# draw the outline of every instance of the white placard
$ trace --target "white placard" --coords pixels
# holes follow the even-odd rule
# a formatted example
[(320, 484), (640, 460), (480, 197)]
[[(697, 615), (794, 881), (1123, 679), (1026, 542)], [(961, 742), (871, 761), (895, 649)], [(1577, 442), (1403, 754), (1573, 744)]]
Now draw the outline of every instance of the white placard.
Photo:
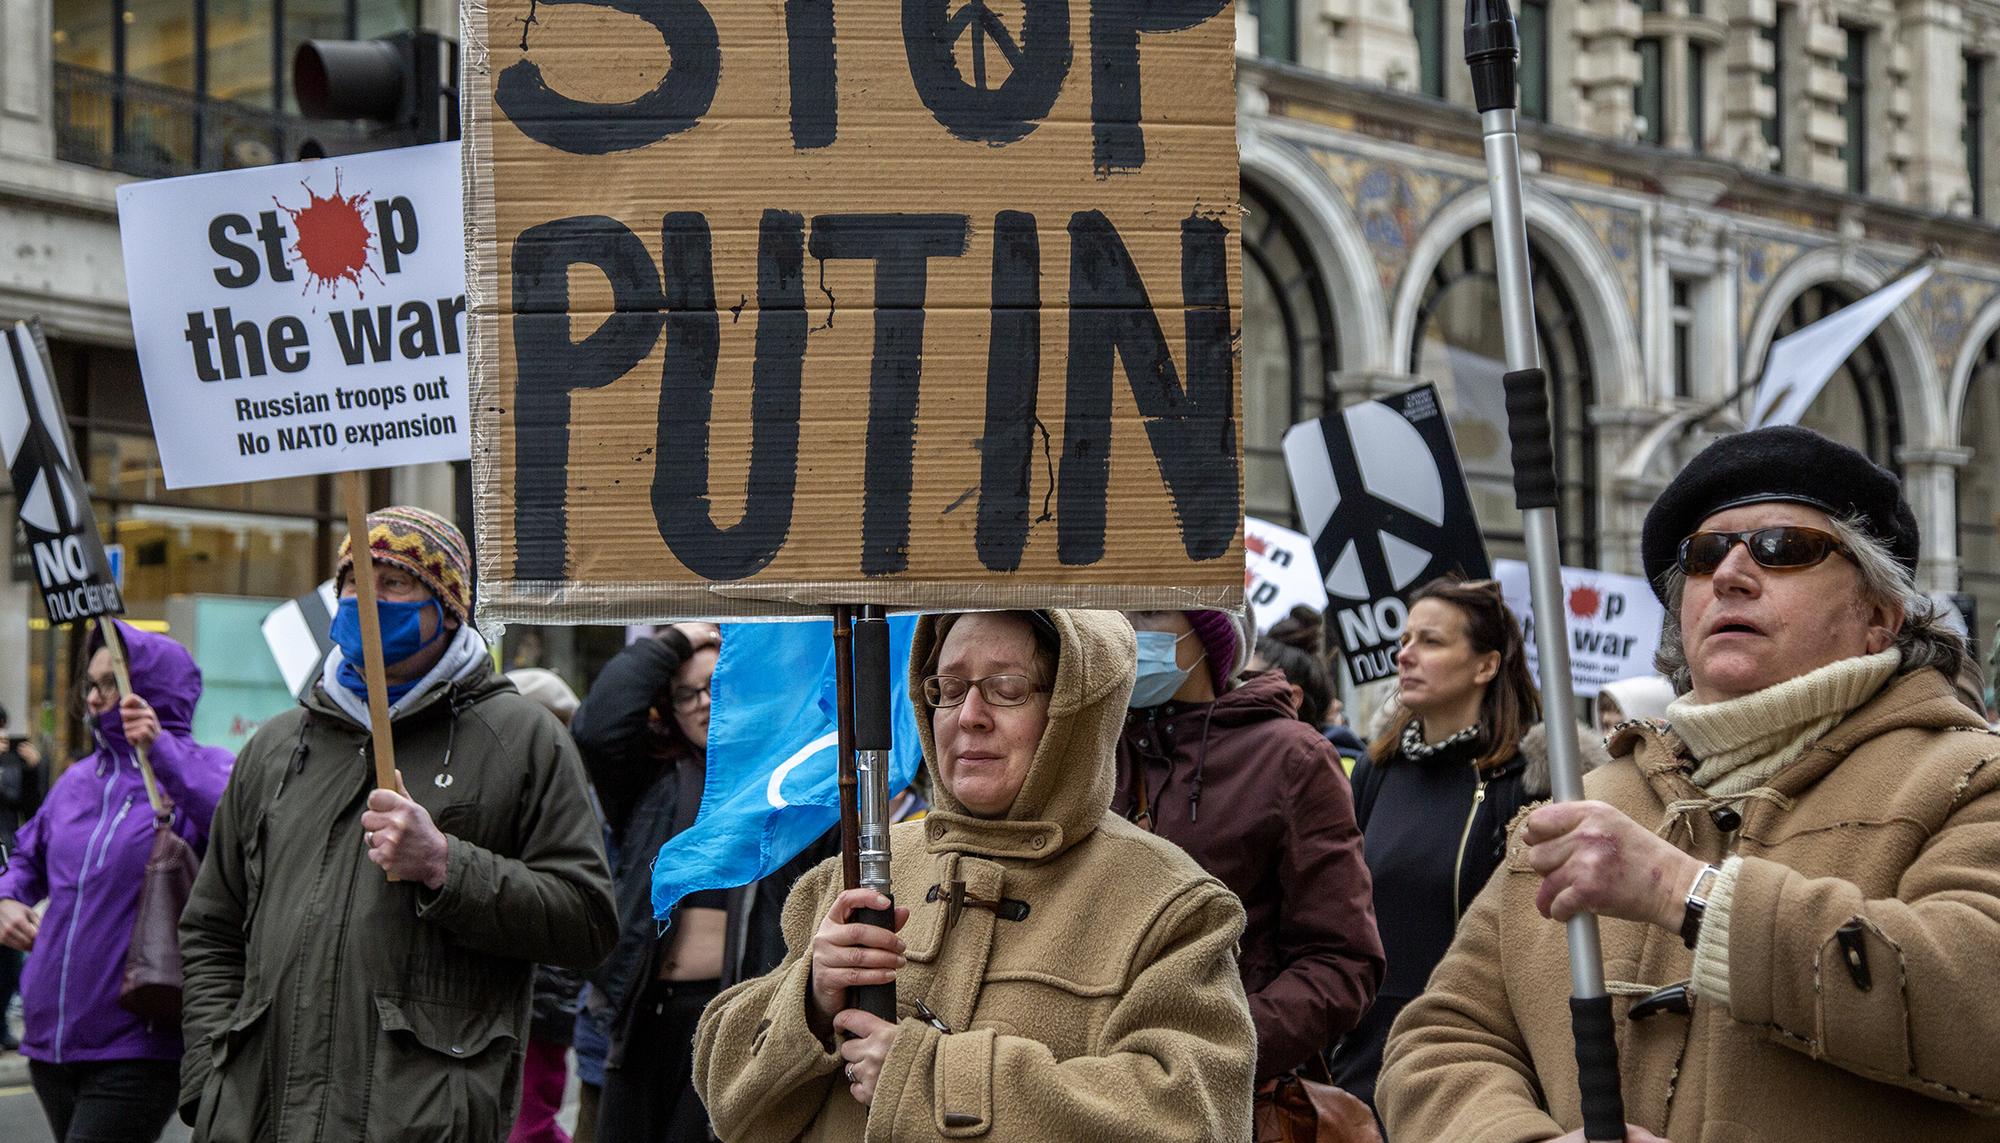
[[(1576, 694), (1593, 698), (1604, 684), (1627, 677), (1653, 674), (1664, 609), (1642, 577), (1564, 566), (1561, 573), (1570, 646), (1572, 684)], [(1523, 624), (1529, 669), (1539, 684), (1540, 674), (1528, 568), (1524, 562), (1497, 558), (1492, 565), (1506, 600)]]
[(1323, 612), (1329, 598), (1308, 536), (1254, 517), (1245, 517), (1246, 578), (1245, 587), (1246, 599), (1253, 607), (1260, 636), (1288, 614), (1294, 606), (1302, 604)]
[(446, 143), (267, 167), (128, 184), (117, 195), (134, 333), (167, 487), (179, 488), (462, 459), (469, 457), (465, 348), (465, 287), (459, 144)]

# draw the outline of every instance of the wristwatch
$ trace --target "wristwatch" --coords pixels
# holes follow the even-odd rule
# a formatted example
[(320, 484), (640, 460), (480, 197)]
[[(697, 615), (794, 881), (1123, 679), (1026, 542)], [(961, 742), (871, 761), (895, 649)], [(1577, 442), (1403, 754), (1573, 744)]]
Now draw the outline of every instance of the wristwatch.
[(1697, 876), (1685, 899), (1685, 910), (1681, 924), (1680, 933), (1686, 947), (1691, 950), (1696, 946), (1708, 903), (1707, 894), (1720, 872), (1719, 867), (1711, 864), (1705, 866)]

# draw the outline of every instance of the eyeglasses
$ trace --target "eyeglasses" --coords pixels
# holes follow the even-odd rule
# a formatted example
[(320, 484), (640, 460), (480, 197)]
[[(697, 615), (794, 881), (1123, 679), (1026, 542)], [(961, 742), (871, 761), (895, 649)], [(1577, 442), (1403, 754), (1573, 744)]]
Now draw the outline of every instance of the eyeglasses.
[(697, 709), (703, 700), (710, 697), (711, 693), (708, 684), (697, 688), (676, 688), (671, 695), (671, 702), (676, 710), (687, 712)]
[(121, 697), (115, 677), (96, 678), (92, 677), (86, 677), (83, 692), (86, 698), (94, 693), (114, 701)]
[(1742, 531), (1701, 531), (1684, 538), (1678, 549), (1678, 567), (1688, 576), (1710, 575), (1719, 567), (1735, 544), (1742, 543), (1754, 561), (1762, 567), (1781, 570), (1809, 568), (1817, 565), (1836, 553), (1851, 556), (1841, 541), (1831, 533), (1806, 526), (1776, 526)]
[(933, 709), (945, 709), (962, 705), (972, 687), (977, 687), (984, 701), (989, 705), (1000, 707), (1014, 707), (1024, 705), (1034, 693), (1048, 693), (1051, 688), (1024, 675), (1000, 674), (974, 679), (942, 674), (928, 677), (924, 680), (925, 699)]

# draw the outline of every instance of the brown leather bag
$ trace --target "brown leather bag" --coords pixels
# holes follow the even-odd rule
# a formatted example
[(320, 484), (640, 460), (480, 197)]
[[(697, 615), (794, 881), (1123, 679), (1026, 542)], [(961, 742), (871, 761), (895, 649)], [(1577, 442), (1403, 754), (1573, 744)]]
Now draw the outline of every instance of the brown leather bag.
[(119, 998), (120, 1006), (150, 1021), (179, 1024), (182, 1007), (182, 963), (178, 940), (178, 925), (200, 865), (191, 847), (172, 830), (170, 815), (157, 817), (153, 843), (145, 871)]
[(1333, 1084), (1324, 1059), (1316, 1055), (1301, 1071), (1275, 1078), (1258, 1087), (1254, 1107), (1255, 1143), (1383, 1143), (1374, 1114), (1362, 1100)]

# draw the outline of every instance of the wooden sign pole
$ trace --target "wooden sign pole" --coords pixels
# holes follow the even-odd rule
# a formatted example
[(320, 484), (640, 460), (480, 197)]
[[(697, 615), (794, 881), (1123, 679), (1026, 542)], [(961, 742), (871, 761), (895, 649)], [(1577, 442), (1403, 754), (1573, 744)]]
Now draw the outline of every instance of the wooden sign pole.
[[(128, 661), (114, 618), (109, 615), (99, 615), (98, 620), (100, 634), (111, 659), (121, 705), (124, 696), (134, 694), (130, 682)], [(159, 791), (146, 748), (133, 743), (134, 749), (152, 810), (156, 819), (164, 815), (166, 808)]]
[[(377, 788), (397, 791), (393, 736), (388, 709), (387, 688), (367, 515), (365, 485), (362, 471), (348, 471), (340, 474), (350, 533), (350, 550), (354, 560), (354, 577), (364, 649), (364, 675), (369, 709)], [(388, 880), (399, 880), (392, 872)]]

